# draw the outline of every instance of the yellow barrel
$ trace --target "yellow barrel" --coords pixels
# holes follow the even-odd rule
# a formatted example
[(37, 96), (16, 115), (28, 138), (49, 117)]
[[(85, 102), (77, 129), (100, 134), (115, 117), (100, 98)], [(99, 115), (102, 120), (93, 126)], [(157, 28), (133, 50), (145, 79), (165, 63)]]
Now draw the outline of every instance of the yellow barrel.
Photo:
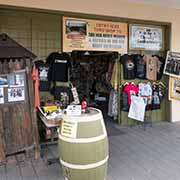
[(59, 147), (60, 163), (61, 163), (65, 180), (105, 180), (107, 172), (108, 152), (108, 143), (107, 134), (102, 114), (100, 110), (93, 108), (89, 108), (90, 112), (86, 114), (82, 114), (81, 116), (63, 116), (62, 127), (59, 136)]

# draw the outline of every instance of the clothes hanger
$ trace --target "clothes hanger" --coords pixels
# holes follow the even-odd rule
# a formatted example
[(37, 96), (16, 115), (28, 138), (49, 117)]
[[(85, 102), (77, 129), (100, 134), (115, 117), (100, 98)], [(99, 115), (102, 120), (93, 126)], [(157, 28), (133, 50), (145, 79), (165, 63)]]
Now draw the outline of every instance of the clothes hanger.
[(126, 82), (122, 85), (125, 86), (129, 84), (129, 82)]
[(160, 85), (161, 85), (166, 88), (166, 85), (162, 82), (161, 81), (157, 84)]

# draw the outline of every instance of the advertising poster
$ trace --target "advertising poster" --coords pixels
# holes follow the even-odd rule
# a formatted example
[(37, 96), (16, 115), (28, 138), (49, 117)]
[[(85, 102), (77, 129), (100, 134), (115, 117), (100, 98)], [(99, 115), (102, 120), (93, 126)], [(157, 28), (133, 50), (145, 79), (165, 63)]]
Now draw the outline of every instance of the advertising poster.
[(4, 104), (4, 89), (2, 88), (0, 88), (0, 104)]
[(80, 19), (67, 17), (63, 17), (63, 51), (66, 52), (70, 52), (74, 50), (79, 50), (100, 51), (116, 51), (120, 53), (127, 53), (127, 23), (112, 22), (106, 21), (89, 20), (85, 19)]
[(170, 77), (170, 82), (169, 80), (170, 84), (169, 88), (170, 86), (169, 91), (169, 100), (174, 100), (172, 99), (176, 100), (180, 100), (180, 78), (172, 77)]
[(11, 88), (8, 88), (8, 102), (12, 102), (23, 101), (25, 100), (25, 92), (24, 87), (20, 87), (14, 88), (15, 87)]
[(1, 75), (0, 78), (0, 87), (8, 87), (8, 83), (7, 76), (3, 75)]
[(24, 82), (25, 76), (24, 74), (11, 74), (9, 75), (8, 76), (8, 83), (10, 87), (19, 87), (24, 86)]
[(171, 76), (178, 77), (180, 78), (180, 53), (176, 52), (174, 52), (168, 51), (167, 53), (165, 66), (164, 70), (164, 74), (166, 74)]
[(163, 33), (164, 35), (163, 28), (154, 26), (136, 25), (130, 25), (129, 30), (129, 48), (132, 50), (144, 50), (159, 51), (164, 49), (164, 40)]

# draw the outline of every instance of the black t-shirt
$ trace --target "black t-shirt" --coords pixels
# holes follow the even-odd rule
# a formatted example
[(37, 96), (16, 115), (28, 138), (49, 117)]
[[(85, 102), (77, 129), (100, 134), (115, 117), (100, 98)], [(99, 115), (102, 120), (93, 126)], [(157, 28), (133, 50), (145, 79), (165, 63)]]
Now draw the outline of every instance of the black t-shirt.
[(142, 56), (138, 54), (134, 54), (136, 55), (132, 55), (132, 57), (136, 63), (136, 78), (143, 79), (145, 79), (146, 71), (145, 61), (144, 61)]
[(123, 69), (124, 79), (135, 79), (135, 63), (133, 58), (127, 54), (126, 54), (122, 56), (121, 55), (120, 61), (123, 65)]
[(51, 67), (49, 72), (48, 74), (48, 78), (50, 81), (54, 81), (67, 82), (68, 80), (68, 70), (71, 66), (70, 60), (70, 56), (66, 53), (61, 53), (61, 54), (56, 52), (55, 53), (51, 53), (48, 57), (47, 59), (47, 63), (49, 63)]
[(36, 61), (35, 63), (37, 70), (38, 68), (39, 76), (39, 90), (42, 91), (49, 91), (50, 86), (50, 82), (48, 80), (48, 74), (50, 66), (51, 65), (49, 65), (45, 63), (43, 62), (45, 61), (38, 60), (40, 61)]

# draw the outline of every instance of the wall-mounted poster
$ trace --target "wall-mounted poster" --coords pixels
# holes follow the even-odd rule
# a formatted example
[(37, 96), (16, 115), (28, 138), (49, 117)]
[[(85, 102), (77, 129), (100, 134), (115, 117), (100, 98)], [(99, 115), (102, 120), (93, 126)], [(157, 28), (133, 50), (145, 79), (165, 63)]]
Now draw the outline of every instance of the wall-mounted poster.
[(23, 73), (19, 73), (21, 74), (12, 74), (8, 75), (8, 83), (10, 87), (19, 87), (24, 86), (25, 74)]
[(0, 88), (0, 104), (4, 104), (4, 89), (2, 88)]
[(11, 88), (8, 88), (8, 102), (12, 102), (23, 101), (25, 100), (25, 92), (24, 87), (20, 87), (14, 88), (15, 87)]
[(164, 29), (161, 27), (157, 26), (139, 25), (131, 24), (129, 27), (129, 48), (132, 50), (144, 50), (159, 51), (164, 49)]
[(164, 70), (164, 74), (170, 75), (176, 77), (180, 77), (180, 53), (176, 52), (174, 52), (168, 51), (167, 53), (165, 66)]
[(5, 75), (1, 75), (0, 78), (0, 87), (8, 87), (8, 83), (7, 76)]
[(170, 87), (169, 90), (169, 98), (170, 100), (175, 99), (176, 100), (180, 100), (180, 78), (174, 77), (170, 77), (169, 84), (170, 82), (169, 87)]
[(70, 52), (74, 50), (96, 51), (116, 51), (120, 53), (127, 53), (127, 36), (128, 32), (127, 27), (127, 23), (123, 23), (106, 21), (93, 20), (85, 19), (80, 19), (68, 17), (63, 17), (63, 51), (66, 52)]

